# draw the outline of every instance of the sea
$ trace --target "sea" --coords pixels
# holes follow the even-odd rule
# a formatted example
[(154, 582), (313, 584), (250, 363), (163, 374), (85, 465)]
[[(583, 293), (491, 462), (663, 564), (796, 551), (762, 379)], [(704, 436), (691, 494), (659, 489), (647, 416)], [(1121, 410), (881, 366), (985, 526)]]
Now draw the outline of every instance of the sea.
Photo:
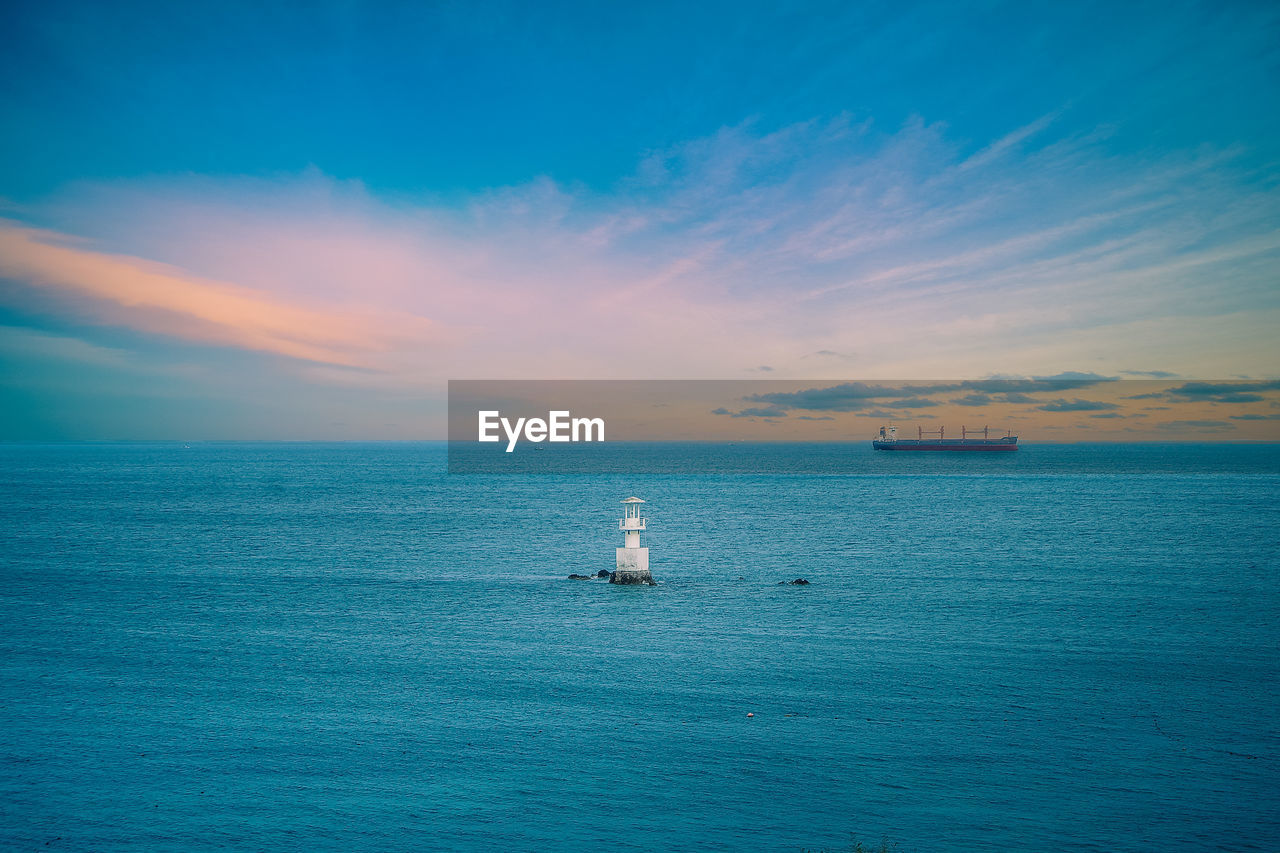
[[(0, 849), (96, 851), (850, 851), (1196, 851), (1280, 850), (1280, 444), (1028, 444), (1015, 453), (874, 453), (868, 443), (647, 447), (649, 464), (588, 474), (449, 474), (442, 443), (0, 444)], [(623, 497), (643, 497), (655, 588), (567, 578), (613, 568)], [(769, 466), (706, 464), (727, 454)]]

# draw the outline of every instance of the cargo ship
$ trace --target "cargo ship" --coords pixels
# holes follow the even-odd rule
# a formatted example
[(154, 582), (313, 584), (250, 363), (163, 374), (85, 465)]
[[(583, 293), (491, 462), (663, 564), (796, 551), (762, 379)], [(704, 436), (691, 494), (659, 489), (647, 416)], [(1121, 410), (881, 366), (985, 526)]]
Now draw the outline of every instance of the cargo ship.
[(1007, 432), (1004, 436), (991, 437), (987, 426), (980, 432), (968, 430), (962, 426), (960, 438), (945, 438), (945, 428), (926, 431), (918, 427), (918, 439), (899, 439), (895, 425), (880, 428), (879, 436), (873, 440), (873, 448), (877, 450), (914, 451), (1011, 451), (1016, 450), (1018, 437)]

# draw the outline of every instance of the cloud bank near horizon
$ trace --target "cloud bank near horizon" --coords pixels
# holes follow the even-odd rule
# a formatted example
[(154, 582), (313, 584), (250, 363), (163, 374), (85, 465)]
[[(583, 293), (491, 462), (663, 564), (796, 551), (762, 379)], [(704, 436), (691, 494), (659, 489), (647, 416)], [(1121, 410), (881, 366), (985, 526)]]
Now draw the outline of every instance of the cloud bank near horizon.
[[(478, 412), (497, 409), (512, 419), (539, 418), (556, 409), (603, 418), (612, 441), (860, 441), (871, 437), (880, 427), (897, 426), (904, 436), (922, 430), (958, 435), (973, 433), (1015, 434), (1030, 441), (1168, 441), (1173, 430), (1178, 440), (1276, 441), (1280, 436), (1274, 423), (1280, 420), (1280, 384), (1244, 381), (1212, 383), (1214, 394), (1182, 393), (1209, 384), (1179, 380), (1132, 379), (1076, 373), (1059, 376), (968, 381), (830, 382), (766, 379), (594, 381), (561, 380), (539, 381), (503, 380), (449, 382), (449, 440), (474, 442)], [(1229, 388), (1254, 388), (1255, 393), (1236, 394)], [(1149, 406), (1151, 399), (1161, 399), (1169, 405)]]

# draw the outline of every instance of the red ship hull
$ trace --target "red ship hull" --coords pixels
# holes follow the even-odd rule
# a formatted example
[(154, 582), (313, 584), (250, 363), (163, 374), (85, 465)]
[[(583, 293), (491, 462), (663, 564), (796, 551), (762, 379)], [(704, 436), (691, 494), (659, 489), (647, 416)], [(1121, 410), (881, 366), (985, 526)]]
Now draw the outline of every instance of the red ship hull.
[(872, 442), (876, 450), (905, 451), (1017, 451), (1017, 445), (1012, 443), (954, 444), (921, 443), (915, 442), (909, 444), (904, 441), (890, 442)]

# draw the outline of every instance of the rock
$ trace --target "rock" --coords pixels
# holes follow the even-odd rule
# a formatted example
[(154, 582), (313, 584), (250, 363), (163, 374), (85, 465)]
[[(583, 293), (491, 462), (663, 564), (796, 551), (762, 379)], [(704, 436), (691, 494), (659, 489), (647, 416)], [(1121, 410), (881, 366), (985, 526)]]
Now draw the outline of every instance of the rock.
[(597, 573), (596, 577), (601, 579), (610, 577), (612, 573), (608, 570), (602, 569)]
[(579, 580), (592, 579), (592, 577), (587, 575), (581, 575), (576, 573), (568, 575), (568, 579), (577, 579)]
[(657, 586), (656, 582), (652, 578), (649, 570), (619, 570), (610, 574), (609, 579), (611, 584), (628, 585), (644, 585)]
[(791, 585), (809, 585), (810, 583), (807, 579), (799, 578), (790, 582)]

